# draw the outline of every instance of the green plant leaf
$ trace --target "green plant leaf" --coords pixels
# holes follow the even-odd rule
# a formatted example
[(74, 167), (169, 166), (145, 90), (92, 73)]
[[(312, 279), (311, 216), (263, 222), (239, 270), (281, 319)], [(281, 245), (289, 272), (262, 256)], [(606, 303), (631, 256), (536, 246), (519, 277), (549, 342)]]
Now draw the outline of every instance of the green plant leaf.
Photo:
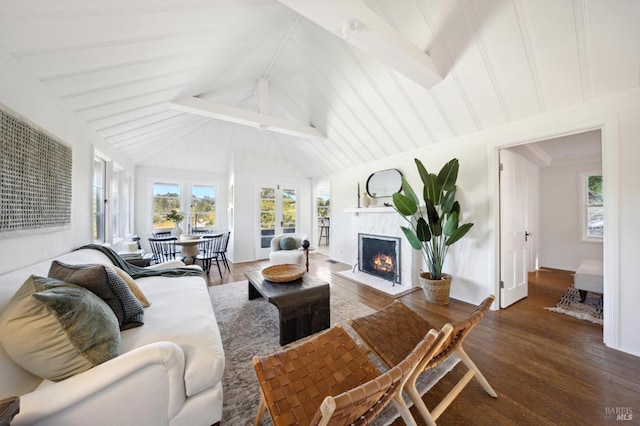
[(444, 227), (443, 232), (445, 235), (449, 236), (453, 235), (454, 231), (458, 228), (458, 212), (454, 212), (447, 215), (446, 223)]
[(409, 183), (405, 178), (404, 176), (401, 176), (402, 186), (402, 190), (406, 196), (408, 198), (415, 203), (417, 207), (420, 203), (420, 201)]
[(443, 214), (447, 214), (452, 212), (453, 204), (454, 206), (456, 192), (456, 188), (454, 187), (453, 189), (448, 191), (445, 195), (442, 204), (442, 210)]
[(404, 234), (412, 248), (416, 250), (421, 250), (422, 248), (421, 242), (419, 240), (415, 233), (409, 228), (402, 226), (401, 227), (402, 231), (403, 229)]
[(457, 212), (459, 216), (460, 212), (460, 205), (458, 201), (455, 201), (451, 209), (450, 213)]
[(444, 165), (438, 175), (437, 180), (438, 185), (442, 187), (445, 191), (449, 191), (455, 188), (459, 167), (458, 159), (454, 158)]
[(431, 232), (433, 237), (438, 237), (442, 235), (442, 227), (440, 223), (430, 224)]
[(419, 241), (426, 242), (430, 241), (431, 237), (431, 233), (428, 225), (424, 218), (420, 217), (417, 222), (416, 230), (416, 234)]
[(414, 160), (416, 164), (420, 177), (423, 183), (423, 185), (427, 185), (427, 178), (429, 174), (423, 164), (419, 159), (415, 158)]
[(428, 199), (425, 199), (425, 204), (427, 212), (428, 221), (431, 226), (439, 223), (439, 216), (437, 211), (432, 200)]
[(458, 227), (448, 239), (446, 240), (445, 245), (449, 246), (453, 244), (463, 237), (471, 228), (473, 225), (473, 223), (467, 223)]
[(405, 216), (409, 216), (414, 214), (417, 212), (418, 206), (415, 202), (408, 197), (403, 194), (399, 193), (394, 193), (392, 196), (393, 203), (399, 213)]
[(424, 186), (423, 196), (425, 201), (430, 199), (434, 205), (439, 205), (441, 201), (442, 195), (442, 188), (437, 182), (437, 176), (434, 174), (428, 174), (425, 178), (426, 182)]

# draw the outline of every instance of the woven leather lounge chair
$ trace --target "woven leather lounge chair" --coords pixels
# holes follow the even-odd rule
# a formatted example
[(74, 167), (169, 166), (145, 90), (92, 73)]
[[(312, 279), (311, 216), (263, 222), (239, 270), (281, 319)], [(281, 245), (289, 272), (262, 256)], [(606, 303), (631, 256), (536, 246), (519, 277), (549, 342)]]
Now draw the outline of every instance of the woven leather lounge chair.
[[(423, 369), (417, 368), (407, 382), (404, 388), (425, 421), (429, 425), (436, 425), (435, 421), (463, 389), (471, 379), (475, 377), (487, 393), (493, 397), (497, 397), (496, 393), (462, 347), (463, 340), (489, 309), (495, 297), (491, 294), (479, 305), (470, 316), (460, 321), (452, 323), (453, 331), (438, 353), (425, 363)], [(350, 320), (351, 325), (361, 337), (365, 345), (389, 368), (398, 364), (424, 336), (433, 326), (421, 316), (397, 300), (390, 305), (375, 313), (359, 318)], [(433, 410), (429, 411), (415, 385), (418, 376), (423, 372), (438, 366), (454, 353), (459, 357), (468, 369), (467, 373), (462, 378)]]

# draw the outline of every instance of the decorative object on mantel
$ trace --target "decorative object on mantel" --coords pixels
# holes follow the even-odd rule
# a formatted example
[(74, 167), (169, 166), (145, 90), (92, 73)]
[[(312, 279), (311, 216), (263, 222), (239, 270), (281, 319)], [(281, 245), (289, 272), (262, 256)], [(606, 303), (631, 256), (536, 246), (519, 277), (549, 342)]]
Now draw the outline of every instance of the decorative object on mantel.
[(367, 194), (366, 192), (363, 192), (362, 196), (363, 202), (363, 207), (368, 208), (371, 204), (371, 199)]
[(182, 236), (183, 232), (179, 225), (184, 218), (184, 214), (180, 211), (176, 209), (172, 209), (170, 213), (166, 215), (167, 220), (175, 221), (175, 225), (171, 232), (172, 235), (178, 238)]
[(422, 181), (425, 209), (420, 209), (420, 201), (406, 179), (402, 177), (402, 193), (393, 194), (394, 209), (409, 223), (409, 227), (401, 227), (410, 245), (416, 250), (421, 250), (429, 271), (420, 273), (420, 280), (427, 300), (434, 303), (444, 305), (448, 304), (451, 280), (451, 276), (441, 272), (449, 247), (467, 234), (473, 224), (467, 223), (459, 226), (460, 204), (455, 200), (456, 190), (456, 183), (459, 166), (458, 159), (452, 159), (442, 167), (438, 175), (428, 172), (420, 160), (415, 158), (416, 165)]
[(358, 181), (357, 186), (357, 208), (361, 208), (360, 199), (360, 185)]
[(71, 225), (72, 179), (72, 147), (4, 105), (0, 104), (0, 180), (3, 186), (0, 195), (0, 236), (32, 234), (70, 229)]

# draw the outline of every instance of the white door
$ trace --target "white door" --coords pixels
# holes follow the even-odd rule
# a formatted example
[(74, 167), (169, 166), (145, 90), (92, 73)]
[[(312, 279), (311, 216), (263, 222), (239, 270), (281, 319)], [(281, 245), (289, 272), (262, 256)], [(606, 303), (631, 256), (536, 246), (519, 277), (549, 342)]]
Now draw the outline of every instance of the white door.
[(297, 226), (297, 191), (293, 186), (271, 185), (263, 185), (258, 188), (258, 197), (259, 213), (258, 218), (257, 259), (263, 259), (268, 257), (270, 250), (270, 243), (273, 236), (285, 233), (292, 233), (296, 232)]
[(528, 231), (527, 233), (530, 193), (528, 166), (517, 154), (504, 150), (500, 150), (500, 224), (501, 246), (500, 275), (501, 284), (500, 297), (500, 307), (504, 308), (528, 296)]

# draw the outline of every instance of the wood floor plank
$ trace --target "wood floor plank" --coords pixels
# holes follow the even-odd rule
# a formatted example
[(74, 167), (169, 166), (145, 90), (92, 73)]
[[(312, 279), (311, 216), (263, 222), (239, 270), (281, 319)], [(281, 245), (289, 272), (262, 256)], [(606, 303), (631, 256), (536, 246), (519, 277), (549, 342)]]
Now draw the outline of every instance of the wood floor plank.
[[(572, 282), (572, 272), (545, 268), (530, 275), (528, 297), (504, 310), (488, 312), (467, 338), (464, 345), (466, 351), (498, 394), (498, 398), (491, 398), (475, 380), (471, 381), (438, 420), (439, 425), (588, 425), (621, 424), (607, 413), (607, 409), (630, 408), (637, 419), (640, 415), (640, 358), (608, 348), (602, 342), (602, 326), (542, 309), (555, 305)], [(365, 304), (374, 309), (380, 309), (393, 301), (393, 297), (368, 287), (345, 279), (333, 273), (349, 269), (349, 265), (333, 262), (323, 255), (315, 253), (310, 255), (310, 273), (329, 282), (333, 293)], [(435, 327), (469, 316), (475, 306), (452, 299), (449, 305), (439, 306), (426, 302), (423, 293), (419, 290), (399, 297), (401, 301), (424, 317)], [(460, 363), (422, 398), (428, 407), (434, 407), (467, 371)], [(210, 286), (244, 280), (244, 272), (268, 267), (268, 260), (231, 265), (231, 272), (226, 272), (222, 278), (212, 269), (210, 276)], [(392, 424), (398, 426), (405, 423), (399, 419)], [(418, 424), (425, 424), (418, 417)]]

